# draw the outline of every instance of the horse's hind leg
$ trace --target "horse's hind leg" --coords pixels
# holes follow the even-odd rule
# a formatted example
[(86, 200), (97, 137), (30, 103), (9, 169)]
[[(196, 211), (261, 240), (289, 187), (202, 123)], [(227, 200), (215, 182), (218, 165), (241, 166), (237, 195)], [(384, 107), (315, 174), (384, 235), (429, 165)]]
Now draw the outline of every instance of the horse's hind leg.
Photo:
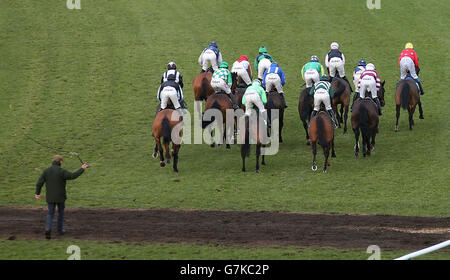
[(424, 119), (422, 107), (421, 101), (419, 99), (418, 103), (420, 116), (419, 115), (419, 119)]
[(178, 162), (178, 156), (179, 150), (181, 146), (179, 145), (173, 145), (173, 154), (172, 152), (173, 160), (173, 170), (176, 172), (178, 172), (178, 166), (177, 168)]
[(397, 132), (399, 131), (398, 122), (399, 122), (400, 112), (400, 106), (402, 105), (398, 104), (396, 106), (396, 121), (395, 130), (393, 131)]
[(347, 132), (347, 123), (348, 115), (349, 107), (348, 103), (345, 107), (344, 118), (344, 127), (343, 134), (346, 134)]
[(307, 145), (311, 145), (311, 141), (309, 135), (308, 129), (308, 125), (306, 120), (302, 120), (303, 124), (306, 134), (306, 138), (307, 142), (306, 143)]
[(167, 157), (166, 162), (168, 164), (170, 164), (171, 160), (170, 149), (170, 142), (166, 142), (168, 143), (164, 143), (165, 150), (166, 154), (166, 159)]
[(279, 123), (279, 143), (283, 143), (282, 132), (283, 127), (284, 123), (284, 109), (282, 109), (280, 110)]
[(317, 142), (312, 142), (311, 145), (312, 145), (313, 155), (313, 159), (312, 170), (315, 171), (317, 170), (316, 156), (317, 152)]
[(409, 129), (412, 130), (413, 128), (413, 108), (412, 108), (408, 106), (409, 120)]
[(330, 148), (328, 147), (324, 148), (323, 148), (325, 159), (325, 161), (323, 171), (325, 173), (327, 172), (327, 168), (329, 164), (328, 160), (329, 156)]
[(353, 129), (355, 136), (355, 157), (358, 157), (359, 155), (359, 148), (360, 150), (359, 143), (359, 136), (360, 132), (359, 128), (355, 128), (357, 129)]
[(259, 173), (259, 159), (261, 151), (261, 144), (257, 144), (256, 151), (256, 173)]
[(164, 155), (164, 151), (159, 138), (156, 138), (156, 145), (157, 145), (160, 156), (160, 166), (163, 167), (165, 166)]
[(152, 155), (153, 158), (156, 158), (158, 155), (158, 144), (155, 144), (154, 153)]
[(343, 123), (344, 109), (344, 104), (341, 104), (340, 111), (339, 122), (342, 123)]
[(332, 155), (331, 155), (334, 159), (336, 156), (335, 151), (334, 138), (334, 136), (331, 142)]
[[(262, 162), (261, 163), (262, 165), (266, 165), (265, 160), (265, 156), (263, 153), (262, 158)], [(266, 147), (266, 145), (262, 145), (262, 147)]]

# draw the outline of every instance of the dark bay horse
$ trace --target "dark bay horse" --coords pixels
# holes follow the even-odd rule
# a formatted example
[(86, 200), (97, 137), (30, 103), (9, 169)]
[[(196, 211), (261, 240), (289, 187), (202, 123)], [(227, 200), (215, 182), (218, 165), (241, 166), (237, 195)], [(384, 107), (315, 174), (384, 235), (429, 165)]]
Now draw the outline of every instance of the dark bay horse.
[(280, 95), (276, 90), (273, 90), (266, 94), (267, 98), (267, 102), (265, 106), (267, 110), (268, 117), (268, 121), (271, 122), (272, 121), (271, 110), (272, 109), (278, 109), (279, 111), (279, 142), (282, 143), (283, 141), (282, 136), (282, 132), (284, 120), (284, 105), (282, 99)]
[(317, 170), (316, 154), (317, 154), (317, 143), (322, 146), (325, 158), (325, 161), (323, 171), (325, 173), (327, 172), (327, 168), (330, 164), (328, 161), (330, 148), (332, 152), (332, 157), (336, 157), (334, 146), (334, 126), (333, 122), (326, 112), (321, 111), (310, 120), (310, 136), (313, 153), (313, 161), (312, 170), (315, 171)]
[[(215, 93), (211, 95), (206, 99), (205, 112), (210, 109), (216, 109), (220, 111), (222, 115), (222, 123), (226, 125), (226, 111), (229, 109), (233, 109), (232, 104), (230, 98), (226, 93), (221, 91), (222, 92)], [(232, 73), (232, 80), (233, 82), (231, 88), (231, 92), (235, 91), (236, 85), (236, 79), (237, 75), (234, 73)], [(213, 116), (210, 121), (206, 121), (202, 120), (202, 128), (205, 128), (216, 120)], [(224, 139), (226, 138), (225, 134), (230, 133), (230, 131), (226, 131), (222, 138)], [(225, 148), (229, 149), (232, 147), (227, 143)], [(215, 147), (214, 139), (210, 147)], [(212, 136), (212, 129), (211, 131), (211, 138)], [(231, 98), (234, 98), (233, 94)]]
[[(259, 169), (260, 167), (259, 162), (259, 158), (261, 154), (261, 147), (266, 146), (261, 143), (260, 134), (260, 129), (268, 130), (263, 124), (261, 128), (259, 113), (256, 122), (250, 122), (248, 116), (244, 116), (245, 124), (245, 132), (240, 134), (242, 138), (241, 139), (242, 144), (241, 145), (242, 170), (242, 172), (246, 172), (245, 165), (245, 158), (250, 156), (250, 141), (254, 141), (256, 144), (256, 173), (259, 173)], [(262, 155), (262, 160), (261, 164), (265, 166), (265, 157), (266, 156)]]
[(355, 157), (358, 157), (360, 148), (359, 141), (359, 135), (362, 134), (363, 157), (369, 156), (374, 149), (375, 145), (375, 138), (378, 131), (379, 118), (377, 106), (374, 101), (369, 98), (365, 98), (363, 99), (357, 99), (354, 104), (351, 117), (352, 128), (354, 132), (355, 136)]
[[(332, 101), (332, 107), (335, 112), (338, 123), (340, 129), (342, 123), (344, 124), (344, 128), (343, 133), (345, 134), (347, 131), (347, 122), (350, 99), (351, 91), (350, 85), (343, 79), (338, 77), (333, 78), (331, 83), (333, 88), (334, 94)], [(339, 103), (341, 105), (339, 113), (338, 111), (338, 107)]]
[[(172, 142), (173, 169), (177, 173), (178, 171), (178, 153), (181, 146), (179, 142), (172, 138), (172, 129), (178, 124), (182, 121), (181, 115), (176, 111), (172, 109), (164, 109), (156, 114), (153, 124), (152, 129), (154, 138), (156, 143), (153, 155), (154, 158), (156, 158), (159, 151), (160, 157), (160, 166), (163, 167), (167, 164), (170, 164), (171, 155), (169, 151), (170, 151), (170, 143)], [(165, 163), (164, 159), (164, 153), (163, 148), (161, 142), (161, 137), (164, 144), (166, 157), (167, 159)], [(181, 141), (182, 134), (182, 130), (180, 130), (179, 136)]]
[(314, 103), (313, 97), (309, 94), (312, 87), (308, 87), (301, 92), (299, 96), (299, 100), (298, 109), (299, 115), (304, 127), (306, 135), (306, 140), (307, 140), (306, 144), (310, 146), (311, 142), (309, 135), (308, 127), (308, 123), (310, 120), (311, 113), (313, 109), (314, 105), (313, 103)]
[(420, 112), (419, 118), (424, 120), (422, 106), (420, 98), (419, 90), (415, 82), (411, 80), (401, 80), (397, 85), (395, 96), (396, 108), (396, 119), (395, 132), (398, 132), (398, 122), (400, 114), (400, 107), (408, 110), (409, 116), (409, 129), (412, 130), (414, 125), (413, 114), (414, 116), (415, 109), (418, 104), (419, 108), (419, 114)]

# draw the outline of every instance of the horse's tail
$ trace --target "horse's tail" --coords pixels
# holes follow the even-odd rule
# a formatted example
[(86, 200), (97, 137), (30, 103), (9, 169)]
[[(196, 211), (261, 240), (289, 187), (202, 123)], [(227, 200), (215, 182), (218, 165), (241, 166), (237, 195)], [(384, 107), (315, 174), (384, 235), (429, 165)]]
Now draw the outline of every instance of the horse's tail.
[(249, 155), (250, 146), (249, 125), (249, 116), (245, 116), (244, 121), (245, 119), (245, 140), (243, 144), (241, 146), (241, 157), (243, 158)]
[(162, 121), (162, 135), (164, 143), (164, 144), (169, 143), (170, 143), (171, 139), (171, 135), (172, 129), (171, 130), (169, 119), (166, 117), (164, 117)]
[(363, 135), (369, 135), (370, 131), (369, 120), (369, 114), (365, 104), (361, 103), (359, 107), (359, 123), (358, 125)]
[(318, 115), (317, 119), (316, 117), (317, 123), (317, 131), (318, 135), (319, 143), (323, 148), (327, 148), (329, 147), (328, 143), (326, 139), (325, 132), (325, 124), (323, 119), (322, 116)]
[[(213, 116), (212, 115), (211, 120), (207, 121), (202, 120), (202, 127), (203, 129), (207, 127), (210, 124), (215, 121), (215, 117)], [(221, 108), (220, 104), (216, 101), (214, 101), (210, 109), (212, 108), (216, 109), (221, 110)]]
[(401, 91), (401, 105), (403, 109), (407, 109), (409, 101), (409, 93), (410, 89), (409, 84), (408, 82), (404, 82)]
[(338, 87), (336, 91), (334, 93), (334, 97), (338, 97), (345, 91), (346, 87), (343, 83), (344, 82), (339, 81), (338, 83)]
[(311, 113), (311, 109), (308, 103), (308, 93), (306, 92), (307, 93), (303, 95), (303, 104), (302, 109), (300, 113), (300, 116), (302, 120), (306, 120), (310, 117)]

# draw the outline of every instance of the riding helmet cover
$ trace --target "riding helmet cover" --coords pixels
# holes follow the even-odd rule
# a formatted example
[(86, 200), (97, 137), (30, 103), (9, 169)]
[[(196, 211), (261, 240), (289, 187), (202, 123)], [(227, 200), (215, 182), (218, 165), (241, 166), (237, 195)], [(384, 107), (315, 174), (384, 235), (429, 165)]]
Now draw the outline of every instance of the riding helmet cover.
[(267, 50), (265, 46), (261, 46), (259, 49), (259, 53), (267, 53)]
[(330, 47), (332, 50), (335, 49), (339, 49), (339, 44), (336, 42), (332, 42), (334, 43), (331, 43)]
[(224, 61), (220, 64), (219, 68), (228, 68), (229, 66), (227, 62), (225, 61)]
[(319, 60), (318, 56), (314, 55), (312, 56), (311, 57), (310, 62), (319, 62)]
[(409, 42), (407, 44), (406, 42), (405, 49), (414, 49), (413, 44)]
[(369, 62), (366, 66), (366, 70), (375, 70), (375, 68), (374, 64), (370, 63)]
[(358, 66), (363, 66), (364, 68), (367, 64), (365, 60), (361, 60), (358, 62)]
[(175, 62), (169, 62), (167, 66), (168, 70), (175, 69), (176, 69), (177, 66), (176, 66)]

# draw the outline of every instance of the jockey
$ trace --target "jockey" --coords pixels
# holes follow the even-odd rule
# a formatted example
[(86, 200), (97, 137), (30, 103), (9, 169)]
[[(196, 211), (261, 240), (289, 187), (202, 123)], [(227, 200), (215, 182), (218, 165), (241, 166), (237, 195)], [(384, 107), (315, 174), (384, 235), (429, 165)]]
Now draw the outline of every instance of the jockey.
[(185, 108), (184, 103), (184, 97), (182, 89), (183, 85), (182, 78), (181, 74), (176, 70), (176, 65), (173, 61), (168, 64), (168, 69), (163, 75), (161, 80), (161, 84), (158, 90), (157, 98), (159, 99), (161, 103), (160, 110), (166, 109), (168, 100), (170, 99), (175, 109)]
[(264, 121), (267, 126), (267, 114), (266, 110), (264, 106), (267, 102), (267, 98), (266, 93), (261, 85), (261, 82), (256, 78), (251, 85), (246, 90), (243, 96), (242, 100), (242, 104), (244, 104), (246, 108), (245, 113), (246, 116), (250, 116), (252, 107), (255, 106), (258, 108), (260, 114), (262, 114)]
[(220, 65), (217, 71), (214, 71), (211, 81), (211, 85), (215, 92), (216, 93), (220, 91), (221, 90), (225, 92), (230, 98), (232, 103), (233, 109), (237, 109), (239, 108), (235, 102), (233, 97), (231, 95), (232, 77), (231, 73), (228, 69), (228, 63), (224, 60)]
[(325, 58), (325, 64), (329, 71), (330, 77), (333, 78), (336, 76), (336, 72), (338, 72), (339, 77), (343, 79), (349, 84), (351, 91), (353, 91), (349, 82), (345, 75), (345, 71), (344, 67), (345, 63), (345, 57), (343, 53), (339, 50), (339, 45), (337, 42), (333, 42), (332, 44), (331, 42), (330, 49), (331, 49), (328, 53)]
[(199, 57), (198, 62), (202, 67), (201, 73), (206, 72), (207, 69), (210, 63), (215, 72), (218, 68), (218, 64), (219, 66), (222, 61), (222, 55), (219, 50), (216, 42), (211, 42), (209, 46), (208, 46), (204, 49)]
[(312, 87), (314, 83), (318, 82), (319, 81), (321, 76), (325, 74), (324, 72), (324, 68), (323, 67), (319, 62), (318, 56), (314, 55), (312, 56), (311, 57), (310, 62), (306, 63), (302, 68), (301, 72), (302, 76), (302, 78), (306, 83), (306, 87)]
[(365, 94), (368, 89), (370, 89), (371, 95), (371, 97), (376, 104), (377, 106), (379, 115), (382, 115), (381, 105), (377, 95), (378, 90), (380, 89), (381, 85), (379, 74), (375, 71), (375, 67), (372, 63), (370, 63), (366, 65), (366, 70), (362, 73), (359, 81), (358, 86), (360, 93), (360, 98), (365, 98)]
[(259, 49), (259, 53), (254, 62), (255, 70), (258, 74), (258, 78), (261, 82), (263, 81), (263, 77), (265, 70), (269, 68), (272, 62), (274, 61), (271, 55), (267, 53), (267, 50), (265, 46), (261, 46)]
[(236, 73), (239, 78), (240, 76), (243, 81), (244, 81), (247, 86), (247, 87), (251, 85), (252, 74), (250, 65), (248, 61), (248, 57), (245, 55), (241, 55), (241, 56), (238, 60), (233, 63), (231, 72)]
[(419, 87), (421, 95), (425, 94), (424, 93), (418, 74), (420, 70), (419, 65), (418, 57), (415, 51), (413, 50), (414, 48), (412, 43), (406, 43), (405, 48), (401, 53), (399, 57), (399, 63), (401, 75), (401, 79), (405, 79), (407, 74), (407, 72), (409, 72), (414, 80), (415, 80)]
[(358, 84), (361, 74), (366, 70), (365, 68), (367, 64), (365, 60), (361, 60), (358, 62), (358, 66), (354, 69), (353, 74), (353, 82), (355, 87), (355, 91), (358, 92)]
[(336, 119), (335, 114), (331, 106), (331, 100), (334, 94), (334, 92), (328, 77), (326, 75), (322, 75), (319, 82), (318, 82), (312, 87), (310, 91), (310, 95), (312, 95), (314, 99), (314, 108), (311, 114), (311, 120), (319, 112), (321, 103), (323, 103), (334, 124), (334, 127), (337, 128), (338, 127), (338, 123)]
[(279, 66), (277, 62), (273, 62), (268, 69), (264, 72), (263, 81), (262, 80), (263, 85), (266, 89), (266, 92), (269, 93), (272, 89), (274, 87), (281, 97), (285, 108), (287, 108), (286, 102), (284, 97), (283, 88), (283, 87), (285, 83), (285, 77), (284, 73), (280, 67)]

